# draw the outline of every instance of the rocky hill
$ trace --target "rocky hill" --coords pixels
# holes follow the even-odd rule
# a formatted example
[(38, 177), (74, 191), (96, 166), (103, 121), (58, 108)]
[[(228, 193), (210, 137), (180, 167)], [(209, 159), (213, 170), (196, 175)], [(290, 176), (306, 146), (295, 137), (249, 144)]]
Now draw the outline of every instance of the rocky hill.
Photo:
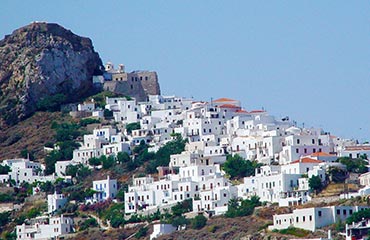
[(81, 37), (64, 28), (57, 24), (40, 22), (35, 22), (16, 30), (10, 35), (5, 36), (0, 42), (0, 129), (7, 125), (13, 125), (23, 119), (31, 115), (37, 110), (50, 104), (59, 104), (65, 102), (70, 102), (78, 100), (82, 97), (90, 94), (93, 89), (92, 80), (92, 76), (101, 72), (103, 68), (101, 60), (97, 52), (95, 52), (90, 38)]

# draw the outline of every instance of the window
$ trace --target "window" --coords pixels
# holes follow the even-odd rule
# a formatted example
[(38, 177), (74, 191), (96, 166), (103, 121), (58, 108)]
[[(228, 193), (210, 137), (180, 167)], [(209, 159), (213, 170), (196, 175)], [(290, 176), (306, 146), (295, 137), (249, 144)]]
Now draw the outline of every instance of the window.
[(300, 139), (297, 139), (297, 144), (300, 144)]
[(297, 215), (296, 220), (297, 224), (299, 221), (299, 217)]
[(305, 221), (305, 216), (302, 217), (303, 221), (304, 223)]
[(299, 149), (297, 147), (296, 152), (297, 153), (299, 153)]
[(318, 216), (321, 217), (322, 215), (322, 211), (318, 211)]
[(344, 216), (345, 214), (346, 216), (347, 212), (344, 208), (343, 213)]
[(307, 149), (305, 147), (304, 152), (305, 153), (307, 153)]
[(312, 215), (309, 216), (309, 221), (312, 221)]
[(338, 214), (336, 215), (340, 215), (340, 209), (337, 209), (336, 213)]

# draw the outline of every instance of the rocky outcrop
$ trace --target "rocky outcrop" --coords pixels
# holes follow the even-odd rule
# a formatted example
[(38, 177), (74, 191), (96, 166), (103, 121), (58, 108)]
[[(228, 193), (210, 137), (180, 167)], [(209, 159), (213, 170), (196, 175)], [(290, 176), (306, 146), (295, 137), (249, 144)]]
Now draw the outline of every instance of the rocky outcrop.
[(62, 27), (57, 24), (40, 22), (36, 22), (14, 31), (11, 35), (7, 35), (4, 39), (0, 41), (0, 127), (6, 125), (12, 125), (34, 113), (40, 106), (40, 102), (46, 103), (50, 100), (58, 103), (71, 102), (76, 101), (91, 93), (93, 89), (92, 76), (99, 74), (103, 68), (101, 60), (97, 52), (95, 52), (90, 38), (81, 37)]

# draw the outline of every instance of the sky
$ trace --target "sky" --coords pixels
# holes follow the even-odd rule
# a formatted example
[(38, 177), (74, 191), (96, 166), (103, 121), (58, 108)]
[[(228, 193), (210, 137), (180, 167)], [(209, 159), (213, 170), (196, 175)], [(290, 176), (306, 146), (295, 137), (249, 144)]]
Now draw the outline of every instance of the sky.
[(264, 108), (271, 114), (279, 118), (288, 116), (300, 126), (311, 127), (320, 127), (338, 137), (358, 139), (361, 143), (370, 140), (370, 3), (364, 0), (350, 1), (335, 0), (319, 1), (295, 1), (253, 1), (241, 0), (221, 1), (217, 0), (155, 1), (98, 1), (92, 0), (36, 1), (2, 0), (0, 13), (0, 38), (18, 28), (34, 21), (44, 21), (57, 23), (79, 35), (91, 38), (95, 48), (104, 62), (111, 61), (117, 66), (122, 62), (126, 67), (126, 71), (141, 70), (153, 70), (158, 72), (162, 95), (174, 95), (208, 101), (221, 97), (233, 98), (241, 101), (244, 109), (249, 110)]

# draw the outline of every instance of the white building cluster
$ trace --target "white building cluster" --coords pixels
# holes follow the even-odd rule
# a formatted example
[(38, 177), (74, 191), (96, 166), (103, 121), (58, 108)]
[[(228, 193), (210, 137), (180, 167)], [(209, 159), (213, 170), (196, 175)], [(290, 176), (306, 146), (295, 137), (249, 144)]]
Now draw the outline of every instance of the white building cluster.
[[(126, 152), (130, 154), (132, 149), (143, 141), (150, 146), (149, 151), (156, 151), (178, 134), (187, 140), (185, 151), (180, 154), (172, 155), (168, 166), (158, 168), (158, 177), (149, 176), (134, 177), (125, 195), (125, 214), (156, 212), (157, 209), (168, 208), (179, 202), (189, 199), (193, 205), (193, 212), (206, 212), (213, 215), (218, 215), (226, 212), (229, 200), (233, 198), (245, 199), (257, 195), (261, 201), (277, 203), (281, 206), (295, 206), (310, 201), (308, 178), (318, 175), (322, 181), (326, 180), (327, 168), (344, 166), (336, 162), (338, 156), (358, 157), (370, 154), (370, 147), (365, 145), (358, 146), (355, 142), (340, 139), (321, 129), (300, 127), (288, 118), (277, 119), (263, 110), (245, 111), (239, 101), (227, 98), (222, 98), (205, 102), (173, 96), (149, 95), (147, 101), (139, 102), (132, 98), (121, 97), (117, 98), (107, 98), (105, 108), (113, 113), (114, 120), (117, 124), (110, 126), (99, 125), (91, 134), (84, 135), (79, 148), (73, 151), (73, 158), (68, 161), (59, 161), (55, 164), (56, 176), (64, 177), (67, 166), (78, 164), (88, 165), (91, 157), (116, 156), (120, 152)], [(298, 209), (289, 214), (274, 216), (274, 228), (279, 229), (295, 226), (313, 231), (317, 228), (339, 219), (343, 220), (361, 207), (325, 207), (327, 208)], [(243, 179), (243, 183), (236, 185), (227, 179), (221, 168), (228, 154), (237, 154), (249, 160), (256, 161), (263, 164), (254, 175)], [(30, 182), (54, 179), (54, 176), (46, 177), (42, 175), (43, 165), (26, 160), (3, 161), (12, 169), (8, 176), (19, 184), (23, 181)], [(106, 179), (93, 182), (94, 196), (86, 201), (93, 203), (116, 198), (118, 190), (117, 179)], [(17, 234), (24, 239), (31, 235), (35, 237), (47, 225), (39, 222), (29, 227), (17, 226)], [(59, 220), (50, 218), (49, 225), (56, 221), (67, 225), (49, 226), (48, 231), (52, 229), (59, 234), (70, 232), (70, 220), (62, 216)], [(59, 209), (66, 203), (63, 195), (53, 194), (48, 197), (50, 213)], [(95, 110), (94, 102), (87, 102), (78, 106), (79, 111), (91, 112)], [(140, 124), (139, 129), (128, 131), (126, 127), (132, 123)], [(360, 178), (368, 186), (370, 177), (365, 174)], [(52, 233), (44, 233), (52, 237)]]
[[(116, 156), (118, 152), (130, 152), (133, 147), (143, 141), (151, 146), (149, 150), (155, 152), (164, 144), (172, 139), (173, 134), (179, 134), (188, 141), (184, 153), (172, 155), (169, 167), (159, 168), (159, 178), (148, 177), (134, 178), (133, 182), (125, 196), (125, 213), (131, 213), (164, 207), (186, 199), (192, 199), (194, 211), (209, 211), (216, 214), (226, 211), (228, 200), (233, 197), (247, 198), (256, 195), (263, 201), (276, 202), (281, 206), (299, 205), (310, 200), (308, 179), (313, 176), (318, 176), (325, 182), (327, 169), (332, 166), (344, 168), (339, 164), (334, 162), (337, 158), (336, 151), (341, 150), (342, 155), (354, 148), (354, 142), (339, 139), (320, 129), (312, 128), (301, 128), (287, 117), (280, 120), (270, 115), (264, 110), (245, 111), (238, 100), (223, 98), (205, 102), (173, 96), (149, 95), (146, 102), (138, 102), (132, 97), (107, 98), (105, 108), (113, 112), (113, 119), (124, 126), (134, 123), (140, 123), (140, 128), (130, 132), (125, 129), (114, 128), (110, 126), (102, 126), (94, 130), (93, 134), (85, 135), (80, 147), (74, 151), (72, 161), (56, 162), (56, 174), (63, 177), (67, 165), (80, 163), (87, 164), (90, 157)], [(256, 171), (255, 176), (246, 177), (241, 185), (234, 186), (225, 177), (219, 166), (225, 162), (227, 154), (237, 154), (249, 160), (255, 160), (265, 165)], [(87, 105), (83, 107), (89, 110), (93, 106)], [(102, 196), (93, 200), (100, 201)], [(360, 151), (366, 151), (363, 146)]]
[(17, 187), (22, 183), (26, 182), (30, 184), (36, 182), (45, 182), (50, 181), (52, 182), (56, 180), (56, 176), (52, 175), (45, 176), (44, 173), (45, 167), (42, 163), (32, 161), (28, 159), (7, 159), (2, 162), (1, 165), (10, 167), (10, 172), (7, 174), (0, 175), (0, 182), (5, 183), (11, 180), (13, 180)]

